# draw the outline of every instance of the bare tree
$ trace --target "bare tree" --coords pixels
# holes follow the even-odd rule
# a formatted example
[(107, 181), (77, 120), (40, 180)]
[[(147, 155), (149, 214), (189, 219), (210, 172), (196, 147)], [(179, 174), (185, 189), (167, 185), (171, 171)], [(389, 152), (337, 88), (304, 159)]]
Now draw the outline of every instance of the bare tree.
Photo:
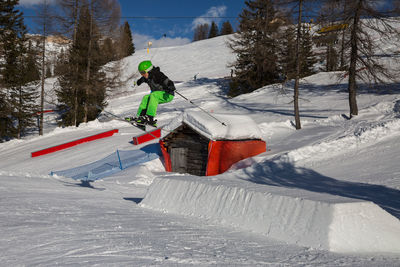
[[(304, 38), (307, 32), (304, 30), (303, 19), (303, 11), (307, 3), (315, 2), (315, 0), (278, 0), (279, 6), (288, 8), (286, 12), (289, 17), (292, 16), (297, 18), (296, 33), (295, 56), (295, 70), (294, 77), (295, 75), (294, 92), (294, 101), (295, 125), (296, 129), (301, 129), (300, 115), (299, 106), (299, 85), (302, 72), (302, 66), (307, 65), (305, 61), (306, 61), (308, 57), (306, 51), (311, 50), (311, 44), (309, 38)], [(308, 47), (306, 50), (306, 45)]]
[(102, 36), (117, 37), (119, 33), (119, 25), (121, 17), (121, 11), (120, 6), (118, 0), (86, 0), (91, 11), (91, 15), (93, 16), (93, 20), (95, 21), (101, 35)]
[(336, 71), (338, 67), (338, 56), (337, 49), (336, 45), (338, 41), (340, 30), (343, 34), (342, 35), (341, 64), (343, 67), (344, 63), (344, 48), (343, 44), (344, 39), (345, 25), (340, 19), (340, 14), (339, 10), (342, 11), (342, 7), (338, 1), (325, 1), (322, 5), (317, 21), (321, 29), (317, 32), (318, 36), (317, 40), (319, 45), (326, 47), (325, 60), (326, 64), (325, 71)]
[[(77, 36), (77, 32), (79, 13), (81, 7), (83, 3), (83, 0), (57, 0), (60, 7), (61, 13), (57, 18), (59, 21), (61, 26), (59, 30), (61, 34), (66, 34), (71, 36), (72, 42), (72, 47), (76, 42)], [(73, 90), (74, 99), (74, 103), (73, 105), (74, 109), (73, 114), (73, 125), (77, 125), (78, 117), (77, 119), (78, 113), (78, 90), (80, 89), (75, 86)], [(76, 70), (78, 69), (78, 66), (71, 66)]]
[[(399, 32), (390, 22), (394, 20), (389, 16), (393, 14), (391, 8), (387, 10), (381, 10), (376, 2), (365, 0), (359, 0), (347, 2), (346, 0), (341, 0), (347, 5), (345, 10), (344, 17), (345, 21), (349, 24), (350, 32), (350, 41), (349, 45), (350, 53), (350, 62), (348, 72), (348, 89), (349, 95), (350, 119), (354, 116), (358, 115), (357, 97), (357, 78), (371, 85), (381, 84), (396, 80), (395, 73), (382, 63), (379, 55), (386, 52), (381, 50), (382, 43), (389, 42), (395, 36), (399, 36)], [(377, 39), (373, 38), (374, 35), (380, 37)]]
[(72, 43), (75, 43), (76, 39), (76, 34), (77, 30), (78, 22), (79, 11), (82, 5), (83, 1), (84, 0), (58, 0), (58, 4), (60, 8), (60, 13), (57, 17), (58, 21), (59, 21), (60, 27), (59, 31), (61, 34), (65, 34), (70, 36), (72, 40)]
[(198, 26), (195, 28), (193, 41), (197, 41), (207, 39), (210, 27), (209, 24), (205, 23), (205, 24), (196, 25)]
[(294, 103), (295, 121), (295, 125), (296, 129), (301, 129), (300, 115), (299, 110), (299, 106), (298, 102), (299, 98), (299, 91), (300, 69), (300, 64), (301, 66), (300, 57), (300, 47), (301, 37), (302, 14), (303, 0), (299, 0), (298, 7), (298, 15), (297, 28), (297, 32), (295, 54), (296, 75), (295, 75), (294, 96)]
[[(90, 4), (88, 9), (89, 11), (89, 39), (88, 50), (86, 74), (86, 86), (85, 91), (86, 99), (88, 99), (90, 91), (90, 82), (89, 84), (90, 79), (90, 75), (92, 56), (92, 47), (93, 49), (92, 43), (94, 40), (93, 34), (94, 30), (93, 31), (94, 24), (93, 26), (94, 5), (94, 1), (89, 0)], [(84, 106), (84, 118), (83, 120), (85, 123), (88, 122), (88, 101), (85, 101)]]
[(39, 135), (43, 135), (44, 110), (44, 100), (45, 92), (44, 88), (46, 76), (46, 40), (50, 33), (51, 34), (53, 30), (54, 16), (54, 12), (52, 9), (48, 0), (42, 0), (42, 2), (38, 5), (36, 10), (37, 16), (35, 21), (39, 28), (38, 32), (40, 32), (42, 40), (41, 45), (41, 82), (40, 105), (40, 114)]
[[(347, 24), (344, 20), (344, 18), (342, 19), (344, 27), (342, 27), (341, 34), (342, 34), (341, 39), (341, 43), (340, 62), (340, 69), (343, 70), (346, 68), (346, 61), (345, 56), (346, 48), (345, 43), (346, 45), (346, 40), (348, 33), (348, 29)], [(346, 14), (347, 9), (349, 5), (349, 1), (352, 1), (350, 0), (345, 0), (344, 2), (343, 0), (342, 10), (342, 14)]]

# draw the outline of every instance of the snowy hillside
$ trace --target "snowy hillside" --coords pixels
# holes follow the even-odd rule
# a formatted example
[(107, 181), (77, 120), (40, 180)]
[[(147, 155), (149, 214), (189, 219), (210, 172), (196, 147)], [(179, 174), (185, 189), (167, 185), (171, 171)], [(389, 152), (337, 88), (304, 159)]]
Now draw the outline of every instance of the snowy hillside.
[[(132, 145), (132, 137), (141, 134), (139, 130), (122, 121), (97, 120), (77, 127), (57, 128), (53, 115), (47, 115), (45, 134), (0, 144), (0, 244), (2, 265), (117, 265), (142, 266), (146, 265), (181, 266), (237, 265), (243, 266), (398, 266), (400, 261), (400, 128), (400, 97), (399, 84), (391, 84), (376, 92), (361, 84), (358, 97), (359, 116), (347, 121), (342, 115), (349, 113), (346, 80), (337, 80), (343, 73), (319, 73), (301, 80), (300, 97), (301, 131), (293, 127), (293, 84), (265, 86), (252, 93), (230, 99), (225, 96), (230, 69), (226, 66), (236, 58), (225, 45), (226, 37), (219, 37), (178, 47), (154, 48), (149, 52), (139, 51), (122, 61), (123, 79), (128, 82), (120, 90), (124, 96), (110, 98), (106, 110), (122, 117), (135, 114), (142, 96), (149, 91), (146, 85), (133, 86), (137, 63), (148, 58), (174, 81), (179, 92), (212, 114), (225, 114), (247, 116), (257, 123), (262, 138), (267, 144), (267, 152), (239, 162), (223, 175), (204, 177), (166, 172), (160, 158), (134, 166), (92, 183), (89, 187), (67, 177), (51, 176), (50, 172), (78, 167), (103, 159), (117, 150), (148, 150), (158, 146), (156, 141), (137, 146)], [(157, 118), (160, 125), (174, 123), (183, 112), (202, 112), (177, 94), (173, 102), (159, 106)], [(32, 159), (31, 152), (112, 129), (120, 129), (118, 134)], [(391, 58), (383, 57), (387, 64), (392, 64)], [(49, 92), (53, 80), (47, 80)]]
[[(54, 68), (61, 53), (65, 53), (69, 48), (70, 44), (70, 40), (63, 36), (54, 35), (50, 35), (46, 37), (45, 47), (45, 51), (46, 61), (52, 72), (54, 72)], [(29, 41), (31, 42), (33, 47), (40, 50), (42, 46), (43, 40), (43, 36), (39, 34), (28, 34), (27, 36)]]

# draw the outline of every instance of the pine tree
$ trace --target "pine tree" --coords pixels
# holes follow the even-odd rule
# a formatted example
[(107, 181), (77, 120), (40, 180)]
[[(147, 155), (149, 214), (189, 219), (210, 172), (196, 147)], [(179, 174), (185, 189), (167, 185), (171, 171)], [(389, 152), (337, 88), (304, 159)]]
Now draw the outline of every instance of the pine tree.
[[(21, 84), (12, 90), (11, 89), (10, 94), (11, 102), (13, 107), (13, 115), (17, 122), (17, 138), (20, 138), (36, 125), (35, 122), (36, 122), (35, 117), (39, 107), (36, 103), (36, 101), (39, 95), (37, 89), (39, 80), (30, 81), (32, 78), (28, 75), (32, 70), (28, 64), (23, 63), (27, 61), (27, 56), (22, 58), (21, 66), (22, 74), (21, 80)], [(37, 70), (37, 64), (36, 67)]]
[(51, 68), (49, 64), (47, 64), (45, 72), (45, 78), (51, 78), (52, 77), (52, 73)]
[(106, 91), (105, 74), (101, 71), (102, 61), (102, 55), (99, 46), (99, 34), (96, 25), (92, 19), (89, 8), (83, 7), (80, 13), (76, 36), (76, 41), (72, 46), (70, 51), (68, 64), (70, 71), (59, 77), (60, 88), (56, 91), (59, 103), (59, 109), (64, 110), (62, 117), (62, 125), (73, 125), (77, 126), (86, 119), (89, 121), (95, 119), (98, 114), (98, 106), (104, 106)]
[(338, 58), (339, 56), (333, 44), (328, 44), (327, 46), (326, 65), (326, 70), (327, 72), (331, 71), (335, 71), (338, 70)]
[(5, 82), (3, 78), (4, 63), (5, 57), (5, 52), (4, 45), (8, 36), (5, 31), (6, 27), (10, 23), (7, 19), (8, 14), (13, 10), (13, 6), (8, 6), (3, 0), (0, 4), (0, 142), (2, 142), (12, 135), (10, 130), (14, 129), (12, 124), (12, 120), (10, 119), (11, 109), (9, 103), (8, 91), (5, 85)]
[(25, 63), (26, 65), (26, 72), (27, 72), (25, 76), (26, 80), (27, 83), (40, 80), (41, 77), (38, 65), (37, 58), (37, 51), (32, 47), (31, 42), (30, 40), (29, 42), (26, 59)]
[(274, 83), (279, 80), (278, 57), (278, 49), (276, 40), (276, 36), (280, 23), (276, 18), (276, 12), (274, 8), (272, 0), (255, 0), (245, 2), (247, 9), (244, 9), (240, 15), (240, 19), (239, 30), (235, 39), (230, 40), (230, 47), (237, 55), (237, 61), (231, 66), (235, 68), (235, 75), (231, 84), (229, 95), (233, 96), (254, 91), (254, 90), (266, 85)]
[[(61, 74), (58, 79), (59, 87), (56, 91), (57, 97), (59, 104), (57, 108), (62, 113), (60, 125), (69, 126), (78, 126), (81, 121), (83, 121), (83, 114), (82, 99), (84, 94), (81, 85), (82, 80), (83, 82), (83, 73), (78, 71), (83, 69), (76, 64), (78, 64), (77, 59), (71, 56), (66, 66), (70, 71), (65, 72), (62, 76)], [(71, 52), (77, 47), (73, 47)]]
[(312, 39), (308, 25), (304, 24), (302, 26), (301, 42), (300, 47), (300, 58), (301, 56), (300, 63), (301, 61), (300, 68), (300, 78), (305, 77), (311, 75), (315, 73), (314, 68), (315, 63), (316, 64), (317, 60), (314, 54), (313, 49), (313, 43)]
[(66, 74), (67, 71), (68, 73), (68, 57), (64, 49), (61, 49), (60, 53), (57, 56), (56, 62), (54, 68), (54, 75), (59, 76)]
[(209, 33), (208, 38), (213, 38), (218, 36), (218, 27), (214, 21), (212, 21), (211, 27)]
[(285, 80), (290, 80), (295, 78), (296, 71), (295, 52), (295, 40), (296, 42), (295, 29), (293, 24), (287, 26), (283, 33), (282, 40), (282, 44), (281, 51), (279, 59), (279, 61)]
[(122, 27), (121, 30), (119, 44), (119, 58), (121, 59), (125, 57), (133, 55), (135, 53), (135, 49), (132, 36), (132, 33), (128, 22), (126, 21)]
[(222, 26), (221, 30), (220, 35), (228, 35), (233, 33), (234, 32), (231, 24), (229, 21), (227, 21), (223, 23)]
[(5, 109), (1, 111), (1, 139), (16, 137), (20, 138), (29, 128), (34, 125), (34, 118), (37, 107), (35, 103), (36, 93), (35, 87), (29, 86), (24, 86), (30, 81), (28, 75), (29, 71), (26, 66), (26, 62), (28, 57), (26, 46), (27, 41), (25, 37), (26, 33), (26, 28), (23, 21), (22, 12), (14, 8), (18, 5), (18, 0), (11, 0), (6, 2), (2, 1), (0, 7), (1, 16), (0, 21), (0, 26), (2, 30), (0, 34), (0, 42), (2, 46), (3, 52), (0, 69), (3, 102), (0, 107)]
[(12, 121), (10, 117), (11, 111), (10, 103), (9, 103), (6, 89), (0, 83), (0, 142), (2, 142), (9, 139), (10, 138), (14, 135), (14, 129)]

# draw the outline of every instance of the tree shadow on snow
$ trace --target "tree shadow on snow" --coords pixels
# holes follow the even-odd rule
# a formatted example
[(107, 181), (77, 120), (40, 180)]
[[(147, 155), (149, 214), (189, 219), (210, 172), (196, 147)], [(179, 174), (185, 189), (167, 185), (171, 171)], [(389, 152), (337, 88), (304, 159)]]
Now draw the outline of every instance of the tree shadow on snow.
[(314, 192), (334, 195), (338, 196), (370, 201), (378, 205), (394, 216), (400, 219), (400, 190), (398, 190), (380, 185), (367, 184), (363, 183), (343, 181), (328, 177), (309, 169), (296, 167), (289, 163), (279, 163), (269, 162), (264, 164), (257, 164), (252, 168), (242, 169), (248, 176), (250, 181), (255, 183), (273, 186), (301, 189)]
[[(272, 106), (269, 108), (267, 107), (263, 108), (259, 108), (259, 104), (254, 105), (257, 106), (253, 108), (251, 104), (241, 104), (233, 103), (228, 100), (229, 105), (230, 105), (234, 108), (239, 108), (243, 110), (245, 110), (250, 114), (255, 112), (276, 114), (289, 117), (293, 119), (295, 115), (293, 109), (287, 109), (277, 108)], [(323, 112), (323, 110), (302, 109), (301, 111), (300, 109), (301, 117), (303, 118), (322, 119), (326, 119), (329, 117), (325, 116), (311, 115), (312, 114), (317, 114)], [(332, 112), (332, 109), (329, 109), (330, 112)], [(336, 112), (340, 112), (339, 110)]]
[(229, 85), (230, 79), (228, 78), (198, 78), (198, 79), (190, 81), (186, 83), (186, 87), (197, 87), (207, 85), (216, 85), (217, 88), (218, 86), (219, 91), (213, 93), (216, 95), (219, 97), (224, 98), (228, 98), (227, 94), (228, 94), (229, 89)]
[[(400, 83), (379, 84), (375, 85), (370, 85), (363, 83), (357, 83), (357, 94), (361, 95), (361, 94), (384, 95), (388, 95), (399, 94), (400, 92), (399, 87), (400, 89)], [(348, 83), (342, 83), (323, 85), (315, 84), (301, 83), (299, 88), (301, 96), (301, 92), (311, 92), (314, 94), (322, 96), (326, 94), (327, 92), (348, 93)], [(287, 88), (293, 88), (293, 85), (287, 84)]]

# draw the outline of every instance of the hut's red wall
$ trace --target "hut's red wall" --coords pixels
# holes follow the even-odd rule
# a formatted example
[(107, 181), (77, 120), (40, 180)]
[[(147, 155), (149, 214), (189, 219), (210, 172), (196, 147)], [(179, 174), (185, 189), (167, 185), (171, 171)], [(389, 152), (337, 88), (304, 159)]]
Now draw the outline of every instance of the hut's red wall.
[(167, 172), (172, 172), (172, 166), (170, 157), (163, 141), (161, 139), (159, 142), (162, 153), (164, 160), (164, 162), (165, 168)]
[[(259, 140), (247, 140), (243, 141), (210, 141), (208, 149), (209, 152), (207, 165), (206, 176), (218, 175), (224, 172), (230, 168), (233, 164), (243, 159), (257, 155), (266, 151), (266, 145), (265, 141)], [(166, 171), (171, 172), (172, 170), (171, 158), (162, 140), (159, 141), (164, 160), (164, 163)]]
[(265, 141), (259, 140), (247, 140), (243, 141), (209, 141), (209, 152), (206, 175), (208, 176), (220, 174), (224, 172), (230, 168), (233, 164), (243, 159), (257, 155), (266, 151), (266, 145)]

